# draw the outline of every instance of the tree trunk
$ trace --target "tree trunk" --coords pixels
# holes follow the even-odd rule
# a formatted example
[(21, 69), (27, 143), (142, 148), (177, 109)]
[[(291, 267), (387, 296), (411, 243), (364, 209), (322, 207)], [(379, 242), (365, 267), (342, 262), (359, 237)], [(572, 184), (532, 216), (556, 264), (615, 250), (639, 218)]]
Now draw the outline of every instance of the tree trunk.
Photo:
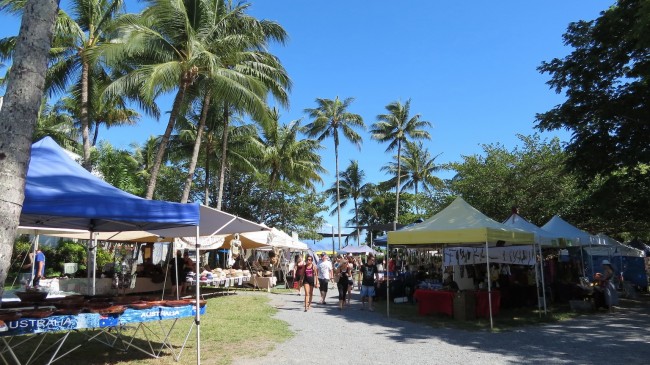
[(100, 125), (101, 124), (96, 122), (95, 125), (94, 133), (92, 142), (91, 146), (93, 147), (97, 145), (96, 144), (98, 137), (98, 133)]
[[(260, 213), (261, 222), (264, 222), (268, 215), (268, 204), (270, 199), (264, 199), (262, 203), (262, 205)], [(269, 183), (268, 190), (269, 196), (273, 191), (277, 174), (275, 168), (271, 173), (269, 177)]]
[(227, 139), (228, 135), (229, 115), (228, 106), (226, 103), (224, 106), (224, 127), (222, 139), (222, 145), (221, 164), (218, 195), (217, 204), (216, 210), (221, 210), (222, 204), (225, 175), (225, 172), (227, 164)]
[(181, 200), (181, 203), (187, 203), (198, 158), (199, 155), (202, 137), (206, 122), (207, 118), (208, 111), (210, 104), (211, 96), (211, 92), (207, 91), (204, 97), (201, 114), (198, 127), (192, 156)]
[(210, 168), (210, 159), (212, 151), (212, 146), (210, 142), (208, 142), (206, 148), (205, 172), (204, 195), (204, 205), (209, 206), (210, 182), (211, 169)]
[(92, 167), (90, 156), (90, 148), (89, 125), (90, 125), (88, 109), (89, 85), (89, 63), (84, 59), (82, 64), (81, 87), (81, 96), (80, 119), (82, 130), (83, 154), (83, 166), (86, 170), (91, 171)]
[(25, 196), (24, 191), (28, 166), (30, 158), (32, 139), (43, 95), (48, 58), (59, 4), (59, 0), (29, 0), (25, 6), (20, 30), (16, 45), (12, 67), (7, 78), (7, 87), (2, 108), (0, 112), (0, 228), (0, 290), (0, 294), (4, 291), (4, 286), (11, 260), (16, 232)]
[(394, 226), (393, 228), (396, 229), (396, 223), (398, 222), (399, 214), (399, 202), (400, 188), (401, 166), (401, 141), (398, 141), (397, 168), (398, 166), (397, 174), (396, 197), (395, 215)]
[(338, 150), (339, 141), (338, 136), (338, 132), (335, 128), (334, 134), (335, 152), (335, 165), (336, 183), (337, 205), (338, 231), (338, 249), (341, 249), (341, 224), (340, 201), (340, 190), (339, 173)]
[(354, 202), (355, 220), (356, 229), (356, 233), (358, 242), (358, 246), (360, 246), (360, 233), (358, 215), (358, 203), (355, 197)]
[(174, 127), (177, 116), (181, 108), (182, 103), (184, 99), (185, 92), (189, 84), (183, 80), (176, 95), (170, 115), (167, 127), (159, 145), (151, 172), (150, 178), (147, 189), (146, 199), (152, 199), (155, 191), (158, 175), (163, 162), (163, 158), (166, 151), (166, 147)]

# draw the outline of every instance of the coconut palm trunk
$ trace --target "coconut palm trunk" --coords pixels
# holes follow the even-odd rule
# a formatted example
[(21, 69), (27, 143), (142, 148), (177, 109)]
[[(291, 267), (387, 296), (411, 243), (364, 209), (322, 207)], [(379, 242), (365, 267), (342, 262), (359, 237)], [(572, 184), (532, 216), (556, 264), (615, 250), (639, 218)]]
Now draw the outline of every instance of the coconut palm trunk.
[(7, 87), (0, 116), (0, 227), (0, 294), (4, 291), (4, 286), (11, 260), (16, 232), (23, 204), (27, 170), (30, 158), (32, 136), (37, 122), (39, 109), (43, 98), (47, 63), (53, 35), (54, 26), (59, 6), (59, 0), (29, 0), (24, 9), (21, 26), (17, 40), (11, 71), (7, 78)]
[(90, 67), (88, 62), (84, 60), (82, 64), (81, 87), (80, 119), (82, 130), (83, 154), (83, 167), (90, 172), (92, 168), (90, 154), (90, 146), (89, 127), (90, 121), (88, 109), (89, 91), (89, 69)]
[(202, 136), (204, 131), (211, 99), (211, 92), (207, 91), (204, 97), (201, 114), (199, 121), (193, 152), (181, 199), (181, 203), (187, 203), (188, 200), (194, 174), (200, 151)]
[(223, 193), (225, 181), (225, 175), (227, 163), (227, 144), (229, 120), (229, 112), (227, 103), (225, 103), (224, 108), (224, 116), (223, 114), (224, 125), (222, 139), (221, 162), (220, 174), (219, 183), (218, 196), (216, 209), (220, 211), (222, 207)]
[(147, 188), (146, 199), (152, 199), (154, 194), (159, 173), (163, 162), (163, 158), (166, 151), (166, 148), (173, 130), (177, 116), (181, 108), (185, 95), (187, 89), (190, 85), (193, 78), (192, 71), (188, 71), (184, 73), (181, 81), (180, 86), (175, 97), (168, 124), (160, 142), (152, 168), (149, 183)]
[(395, 216), (394, 223), (394, 230), (396, 230), (396, 225), (398, 221), (399, 215), (399, 201), (400, 189), (401, 167), (401, 141), (398, 141), (397, 165), (398, 168), (397, 171), (396, 196)]
[(209, 206), (210, 198), (209, 200), (210, 195), (211, 173), (210, 163), (211, 163), (212, 148), (209, 142), (206, 148), (205, 168), (204, 199), (204, 205)]
[(337, 133), (334, 134), (335, 152), (335, 158), (336, 180), (337, 206), (338, 232), (338, 249), (341, 250), (341, 242), (342, 238), (341, 229), (341, 224), (340, 201), (340, 188), (339, 169), (338, 148), (339, 144), (338, 135)]

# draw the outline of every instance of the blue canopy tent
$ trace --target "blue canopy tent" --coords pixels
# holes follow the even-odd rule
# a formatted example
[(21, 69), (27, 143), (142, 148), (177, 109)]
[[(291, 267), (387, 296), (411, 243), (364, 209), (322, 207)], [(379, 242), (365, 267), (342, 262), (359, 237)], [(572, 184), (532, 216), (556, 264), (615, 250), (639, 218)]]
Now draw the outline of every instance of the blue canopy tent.
[(185, 204), (148, 200), (128, 193), (116, 188), (90, 173), (74, 161), (48, 136), (32, 145), (31, 159), (29, 164), (25, 189), (25, 197), (19, 225), (37, 228), (61, 228), (86, 230), (94, 232), (148, 230), (199, 225), (199, 204)]
[[(197, 252), (202, 247), (200, 237), (255, 231), (269, 229), (258, 224), (212, 208), (195, 204), (183, 204), (143, 199), (114, 187), (87, 171), (68, 156), (66, 152), (48, 136), (32, 145), (31, 158), (26, 179), (25, 198), (20, 219), (20, 224), (24, 230), (32, 230), (36, 233), (44, 229), (68, 229), (87, 234), (86, 238), (96, 240), (99, 232), (106, 233), (106, 237), (114, 239), (122, 232), (132, 232), (131, 238), (142, 239), (153, 235), (168, 238), (192, 238)], [(200, 337), (199, 302), (197, 299), (195, 324), (197, 329), (197, 363), (200, 363)], [(196, 284), (196, 297), (200, 298), (200, 286)], [(201, 265), (196, 265), (198, 276)]]
[[(200, 221), (199, 204), (183, 204), (143, 199), (116, 188), (90, 173), (69, 157), (64, 150), (48, 136), (32, 145), (31, 156), (27, 174), (25, 189), (25, 197), (20, 218), (20, 225), (35, 229), (74, 229), (88, 231), (90, 240), (93, 232), (141, 231), (185, 227), (192, 228), (197, 235)], [(197, 354), (200, 354), (199, 309), (198, 292), (196, 307), (197, 343)], [(95, 270), (92, 270), (93, 282)]]

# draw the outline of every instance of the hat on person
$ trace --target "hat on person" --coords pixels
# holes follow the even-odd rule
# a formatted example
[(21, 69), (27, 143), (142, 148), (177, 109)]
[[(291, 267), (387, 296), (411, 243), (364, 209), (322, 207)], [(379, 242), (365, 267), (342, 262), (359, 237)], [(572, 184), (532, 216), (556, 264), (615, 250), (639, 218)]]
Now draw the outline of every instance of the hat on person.
[(606, 259), (602, 261), (602, 265), (611, 265), (611, 263)]

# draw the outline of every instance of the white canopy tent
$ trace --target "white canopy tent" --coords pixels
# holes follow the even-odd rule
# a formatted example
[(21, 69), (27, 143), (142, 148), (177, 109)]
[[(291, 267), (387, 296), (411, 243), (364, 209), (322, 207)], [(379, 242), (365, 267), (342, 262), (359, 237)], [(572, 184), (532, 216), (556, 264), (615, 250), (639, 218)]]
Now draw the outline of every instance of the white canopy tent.
[[(561, 237), (553, 233), (543, 229), (528, 221), (523, 218), (516, 213), (513, 213), (510, 217), (503, 222), (504, 225), (521, 229), (530, 232), (534, 234), (535, 242), (538, 248), (540, 258), (544, 259), (541, 251), (542, 246), (549, 247), (558, 247), (560, 244)], [(545, 314), (547, 310), (546, 303), (546, 290), (543, 266), (541, 266), (542, 260), (536, 271), (539, 275), (541, 279), (542, 295)], [(541, 307), (541, 303), (538, 299), (538, 308)], [(538, 283), (538, 294), (539, 292), (539, 281)]]
[(566, 240), (568, 246), (581, 246), (600, 245), (601, 243), (596, 236), (594, 236), (570, 224), (557, 215), (555, 215), (545, 224), (541, 227), (542, 229)]
[(506, 226), (520, 229), (534, 234), (535, 243), (544, 246), (549, 246), (556, 247), (560, 245), (561, 236), (554, 233), (541, 228), (523, 218), (519, 214), (514, 213), (502, 223)]

